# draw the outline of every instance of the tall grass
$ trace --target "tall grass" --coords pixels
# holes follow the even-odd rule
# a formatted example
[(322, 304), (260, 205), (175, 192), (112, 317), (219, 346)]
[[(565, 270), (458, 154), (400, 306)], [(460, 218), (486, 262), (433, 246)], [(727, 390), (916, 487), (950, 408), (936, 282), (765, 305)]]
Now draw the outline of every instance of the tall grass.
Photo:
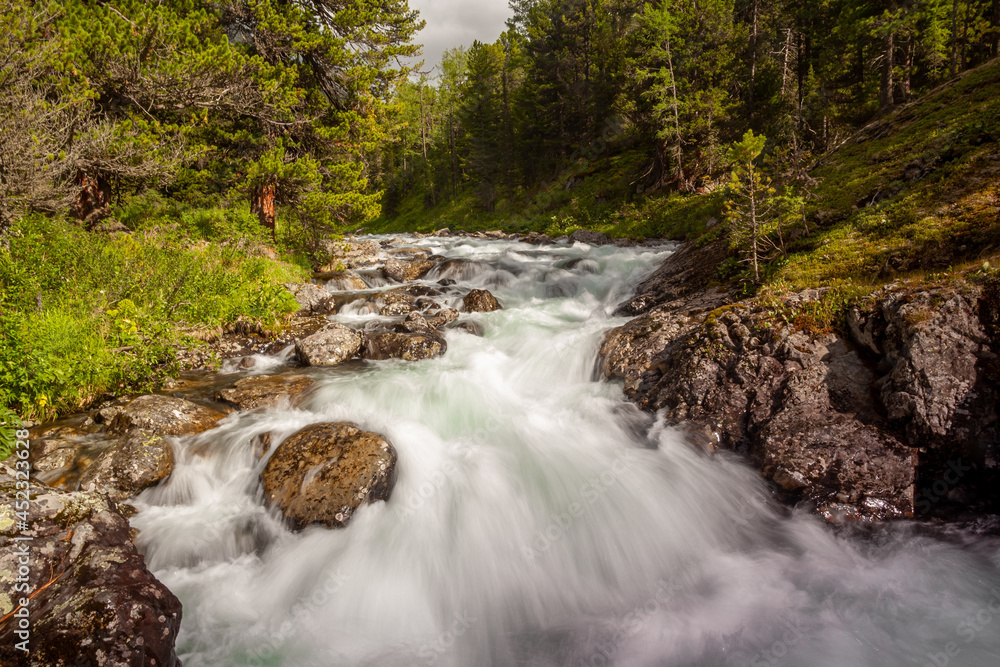
[(155, 211), (149, 211), (147, 224), (131, 221), (141, 232), (113, 237), (87, 232), (64, 220), (37, 215), (27, 217), (14, 224), (8, 249), (0, 250), (0, 405), (14, 409), (25, 419), (43, 418), (84, 407), (102, 394), (151, 387), (158, 374), (170, 373), (175, 359), (172, 344), (179, 339), (181, 328), (224, 325), (244, 316), (273, 325), (298, 306), (279, 283), (303, 278), (302, 268), (262, 257), (254, 236), (240, 233), (241, 222), (224, 211), (190, 211), (182, 224), (157, 225)]

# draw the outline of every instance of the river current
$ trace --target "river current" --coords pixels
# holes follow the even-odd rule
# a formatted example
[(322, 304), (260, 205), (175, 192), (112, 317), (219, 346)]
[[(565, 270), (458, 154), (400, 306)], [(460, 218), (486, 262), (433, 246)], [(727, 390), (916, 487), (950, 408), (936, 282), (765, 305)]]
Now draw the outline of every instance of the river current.
[[(470, 261), (446, 275), (433, 271), (423, 283), (452, 278), (460, 289), (489, 288), (505, 307), (495, 313), (462, 315), (482, 326), (484, 336), (448, 329), (446, 355), (421, 362), (353, 362), (331, 369), (307, 369), (318, 384), (299, 407), (234, 414), (208, 433), (176, 440), (176, 469), (165, 483), (140, 495), (132, 522), (151, 571), (182, 600), (184, 616), (177, 649), (185, 667), (276, 666), (298, 667), (439, 665), (454, 666), (797, 666), (1000, 666), (1000, 543), (993, 538), (906, 522), (873, 527), (830, 527), (814, 515), (777, 506), (757, 474), (735, 454), (704, 455), (655, 415), (644, 414), (625, 401), (620, 386), (595, 378), (596, 353), (605, 331), (626, 321), (609, 315), (670, 250), (566, 245), (539, 247), (509, 242), (449, 238), (413, 240), (447, 257)], [(272, 432), (272, 446), (309, 423), (344, 420), (387, 436), (398, 452), (398, 479), (390, 500), (360, 508), (346, 529), (292, 532), (266, 504), (257, 478), (265, 462), (255, 455), (257, 435)], [(357, 329), (380, 317), (349, 305), (335, 319)], [(274, 358), (245, 373), (302, 372)], [(457, 307), (462, 295), (457, 291), (441, 299)]]

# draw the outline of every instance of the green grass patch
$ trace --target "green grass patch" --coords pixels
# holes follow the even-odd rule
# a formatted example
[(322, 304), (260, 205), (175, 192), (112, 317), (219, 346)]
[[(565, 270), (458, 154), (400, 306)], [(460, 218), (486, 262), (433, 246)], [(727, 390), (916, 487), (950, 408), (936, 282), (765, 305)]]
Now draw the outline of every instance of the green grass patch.
[(15, 222), (9, 248), (0, 252), (0, 405), (15, 409), (25, 419), (45, 418), (87, 406), (104, 393), (149, 389), (161, 375), (172, 373), (173, 344), (182, 338), (184, 328), (217, 327), (248, 317), (272, 326), (298, 307), (280, 282), (305, 279), (307, 273), (299, 266), (262, 257), (253, 238), (210, 230), (230, 213), (220, 212), (190, 218), (192, 226), (201, 230), (197, 241), (171, 223), (157, 226), (150, 217), (139, 232), (112, 237), (86, 232), (65, 220), (36, 215)]

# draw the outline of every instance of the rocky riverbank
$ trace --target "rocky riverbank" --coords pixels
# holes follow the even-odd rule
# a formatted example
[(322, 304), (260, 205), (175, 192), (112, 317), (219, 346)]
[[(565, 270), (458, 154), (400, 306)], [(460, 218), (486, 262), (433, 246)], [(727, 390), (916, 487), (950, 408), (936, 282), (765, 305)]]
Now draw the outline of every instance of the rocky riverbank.
[[(842, 330), (818, 332), (802, 326), (797, 316), (824, 300), (824, 288), (787, 295), (776, 301), (741, 300), (723, 286), (712, 286), (723, 246), (681, 246), (616, 312), (634, 319), (608, 333), (598, 355), (603, 378), (623, 382), (626, 396), (647, 411), (662, 411), (705, 451), (730, 450), (746, 456), (787, 503), (804, 503), (831, 520), (870, 520), (995, 512), (997, 502), (1000, 291), (995, 282), (960, 279), (928, 288), (890, 284), (850, 310)], [(236, 413), (305, 405), (317, 387), (317, 369), (341, 366), (346, 373), (365, 360), (419, 361), (448, 353), (444, 332), (452, 328), (482, 335), (479, 315), (504, 307), (492, 292), (460, 286), (485, 268), (474, 260), (443, 257), (411, 240), (344, 243), (336, 260), (318, 270), (312, 283), (286, 285), (302, 309), (280, 333), (249, 326), (219, 332), (203, 346), (183, 353), (189, 367), (201, 371), (175, 380), (160, 394), (116, 399), (69, 420), (33, 430), (31, 464), (36, 483), (30, 529), (45, 553), (30, 582), (37, 653), (48, 665), (72, 664), (80, 655), (99, 665), (176, 664), (173, 645), (180, 622), (180, 602), (148, 572), (128, 524), (134, 496), (167, 480), (176, 468), (176, 438), (192, 438), (239, 418)], [(294, 433), (263, 433), (253, 441), (259, 500), (292, 529), (346, 526), (361, 505), (391, 497), (400, 459), (390, 439), (342, 420), (310, 424)], [(16, 567), (14, 471), (0, 469), (0, 560)], [(555, 263), (553, 275), (590, 269), (579, 258)], [(607, 237), (579, 234), (570, 240), (596, 245), (612, 243)], [(0, 599), (0, 613), (13, 613), (18, 601)], [(567, 288), (554, 281), (544, 292), (557, 297)], [(529, 240), (497, 233), (482, 233), (484, 239)], [(208, 453), (213, 443), (205, 438), (191, 451)], [(284, 361), (281, 371), (268, 370), (276, 354)]]
[[(335, 265), (318, 270), (313, 283), (286, 285), (302, 308), (281, 332), (270, 332), (249, 322), (210, 334), (204, 346), (179, 352), (186, 368), (204, 373), (168, 382), (164, 393), (116, 399), (58, 423), (32, 429), (30, 461), (33, 488), (29, 521), (34, 558), (24, 592), (31, 597), (32, 665), (177, 665), (174, 644), (181, 618), (180, 602), (147, 570), (128, 524), (131, 498), (169, 478), (175, 467), (174, 439), (207, 432), (235, 412), (295, 404), (308, 394), (316, 380), (304, 374), (252, 375), (211, 390), (218, 369), (236, 373), (253, 369), (270, 355), (283, 353), (286, 361), (304, 368), (339, 366), (356, 359), (413, 361), (440, 356), (447, 351), (443, 330), (457, 327), (476, 333), (479, 327), (468, 315), (502, 309), (500, 302), (487, 290), (462, 291), (450, 276), (477, 269), (470, 263), (433, 255), (433, 250), (402, 241), (385, 243), (349, 242), (339, 245)], [(268, 460), (260, 475), (261, 492), (267, 504), (298, 529), (315, 523), (342, 528), (361, 504), (389, 498), (395, 481), (396, 451), (380, 434), (364, 432), (350, 423), (315, 424), (278, 442), (266, 434), (259, 438), (257, 455)], [(0, 468), (0, 560), (5, 591), (14, 589), (20, 545), (14, 538), (25, 534), (14, 519), (19, 497), (15, 470)], [(0, 662), (15, 664), (23, 657), (14, 653), (14, 622), (0, 624)], [(380, 315), (367, 327), (355, 329), (328, 320), (326, 316), (345, 311)], [(0, 596), (0, 616), (10, 622), (21, 601)]]
[(796, 325), (796, 316), (823, 300), (824, 288), (785, 295), (777, 302), (738, 300), (723, 288), (706, 288), (724, 250), (717, 244), (701, 248), (685, 245), (639, 287), (635, 296), (620, 307), (619, 313), (636, 319), (608, 333), (600, 352), (602, 377), (623, 381), (627, 396), (647, 411), (663, 411), (708, 450), (725, 449), (746, 455), (785, 500), (810, 506), (829, 519), (873, 519), (973, 515), (997, 511), (1000, 436), (996, 413), (1000, 394), (1000, 293), (996, 279), (979, 281), (959, 277), (935, 286), (886, 285), (848, 312), (843, 329), (820, 333)]

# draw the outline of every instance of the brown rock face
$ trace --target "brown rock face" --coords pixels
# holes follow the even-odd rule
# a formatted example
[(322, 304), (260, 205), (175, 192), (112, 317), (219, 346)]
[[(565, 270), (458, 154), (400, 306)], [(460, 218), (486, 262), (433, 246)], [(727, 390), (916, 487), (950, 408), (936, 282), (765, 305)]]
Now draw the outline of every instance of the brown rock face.
[(112, 435), (122, 435), (133, 430), (141, 430), (162, 436), (196, 434), (213, 428), (225, 415), (206, 407), (183, 399), (157, 395), (147, 395), (135, 399), (113, 418), (108, 428), (108, 433)]
[(422, 333), (399, 333), (395, 332), (370, 334), (366, 335), (363, 352), (363, 358), (370, 360), (400, 359), (410, 361), (415, 361), (442, 356), (447, 351), (447, 342), (437, 334), (429, 331)]
[(290, 437), (277, 448), (261, 474), (265, 497), (270, 504), (279, 508), (298, 530), (313, 523), (335, 528), (346, 526), (357, 507), (370, 502), (388, 499), (395, 481), (396, 452), (390, 443), (377, 434), (362, 431), (351, 423), (327, 423), (308, 426)]
[(173, 469), (174, 461), (170, 445), (160, 436), (146, 431), (133, 431), (103, 452), (92, 465), (85, 470), (80, 479), (80, 489), (105, 494), (114, 502), (120, 502), (135, 496), (169, 476)]
[[(177, 598), (146, 569), (143, 558), (132, 544), (128, 522), (113, 503), (96, 493), (66, 493), (38, 486), (30, 508), (29, 529), (32, 564), (29, 569), (27, 589), (37, 593), (30, 602), (31, 628), (31, 664), (49, 667), (72, 667), (77, 665), (112, 666), (174, 667), (180, 665), (173, 650), (181, 619), (181, 605)], [(14, 472), (5, 465), (0, 465), (0, 591), (0, 616), (13, 612), (21, 596), (14, 592), (21, 544), (12, 538), (26, 534), (16, 528), (14, 509), (16, 505)], [(0, 665), (29, 664), (16, 648), (15, 622), (0, 623)]]
[(215, 395), (217, 399), (231, 404), (242, 410), (250, 410), (263, 407), (273, 407), (286, 400), (294, 403), (295, 399), (310, 388), (314, 383), (314, 379), (301, 375), (285, 375), (281, 376), (255, 376), (242, 379), (236, 382), (233, 387), (222, 390)]
[(418, 279), (435, 267), (435, 263), (427, 260), (421, 260), (407, 261), (392, 257), (386, 261), (383, 270), (385, 274), (389, 279), (402, 283)]
[(361, 348), (362, 342), (361, 334), (345, 326), (333, 322), (314, 334), (297, 342), (295, 348), (305, 364), (312, 366), (330, 366), (337, 365), (354, 357)]
[(492, 312), (503, 309), (501, 305), (493, 294), (486, 290), (481, 290), (477, 289), (471, 291), (463, 300), (463, 309), (467, 312)]

